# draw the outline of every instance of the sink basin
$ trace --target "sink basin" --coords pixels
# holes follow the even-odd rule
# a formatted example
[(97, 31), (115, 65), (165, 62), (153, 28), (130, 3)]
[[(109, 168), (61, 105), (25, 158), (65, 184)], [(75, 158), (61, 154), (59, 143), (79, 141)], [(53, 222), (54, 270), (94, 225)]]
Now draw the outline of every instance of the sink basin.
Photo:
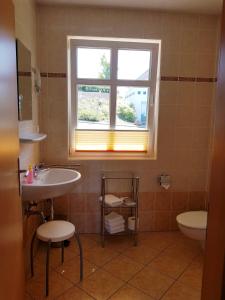
[(81, 178), (81, 174), (75, 170), (60, 168), (50, 168), (39, 171), (37, 178), (34, 178), (33, 183), (29, 184), (22, 181), (22, 197), (23, 201), (38, 201), (46, 199), (49, 199), (61, 196), (68, 193), (73, 190), (76, 181), (77, 181)]

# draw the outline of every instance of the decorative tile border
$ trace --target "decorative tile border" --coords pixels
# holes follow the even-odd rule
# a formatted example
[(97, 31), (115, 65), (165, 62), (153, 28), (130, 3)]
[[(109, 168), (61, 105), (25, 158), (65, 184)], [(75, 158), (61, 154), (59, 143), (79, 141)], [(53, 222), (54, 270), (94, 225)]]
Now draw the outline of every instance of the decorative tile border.
[[(217, 82), (217, 78), (211, 77), (191, 77), (173, 76), (161, 76), (161, 81), (171, 81), (178, 82), (176, 81), (187, 82)], [(45, 72), (41, 72), (41, 77), (48, 78), (67, 78), (67, 74), (65, 73), (61, 73), (51, 72), (49, 73)]]
[(217, 78), (209, 77), (190, 77), (174, 76), (161, 76), (161, 81), (174, 81), (191, 82), (217, 82)]
[(21, 76), (27, 77), (31, 77), (31, 72), (25, 71), (19, 71), (18, 74), (18, 76), (23, 77)]
[(48, 72), (41, 72), (41, 77), (56, 78), (67, 78), (67, 74), (65, 73), (57, 73), (53, 72), (55, 73), (51, 72), (47, 73)]

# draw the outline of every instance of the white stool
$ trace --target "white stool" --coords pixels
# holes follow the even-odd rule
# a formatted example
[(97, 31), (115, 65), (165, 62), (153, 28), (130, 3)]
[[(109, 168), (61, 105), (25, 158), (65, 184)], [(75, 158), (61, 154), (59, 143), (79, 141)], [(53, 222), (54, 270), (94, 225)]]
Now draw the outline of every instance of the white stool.
[(46, 296), (48, 296), (49, 290), (49, 255), (51, 243), (57, 242), (61, 242), (61, 262), (64, 263), (64, 241), (70, 238), (74, 235), (77, 241), (79, 249), (80, 255), (80, 280), (84, 279), (83, 278), (83, 255), (82, 248), (78, 232), (77, 233), (73, 224), (67, 221), (59, 220), (55, 220), (44, 223), (38, 227), (32, 239), (31, 246), (31, 275), (34, 276), (33, 263), (33, 250), (34, 242), (36, 235), (39, 240), (47, 243), (46, 264), (46, 278), (45, 280), (46, 284), (45, 288)]

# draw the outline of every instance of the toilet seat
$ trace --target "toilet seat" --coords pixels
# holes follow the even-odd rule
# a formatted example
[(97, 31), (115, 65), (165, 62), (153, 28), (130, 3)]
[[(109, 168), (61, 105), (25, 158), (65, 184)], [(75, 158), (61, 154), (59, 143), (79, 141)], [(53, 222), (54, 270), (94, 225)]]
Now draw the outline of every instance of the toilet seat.
[(207, 225), (207, 211), (189, 211), (191, 212), (187, 212), (179, 214), (176, 218), (176, 219), (178, 223), (179, 224), (189, 228), (198, 229), (206, 229)]

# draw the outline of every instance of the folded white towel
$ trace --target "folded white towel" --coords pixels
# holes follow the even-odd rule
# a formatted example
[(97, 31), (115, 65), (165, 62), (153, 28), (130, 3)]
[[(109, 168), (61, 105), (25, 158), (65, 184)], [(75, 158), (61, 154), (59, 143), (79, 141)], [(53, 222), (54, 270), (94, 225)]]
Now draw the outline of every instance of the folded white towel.
[(125, 224), (123, 223), (116, 224), (114, 225), (110, 225), (106, 223), (105, 222), (105, 227), (108, 229), (115, 230), (122, 227), (125, 227)]
[(125, 221), (124, 219), (120, 219), (122, 220), (117, 220), (113, 221), (115, 220), (109, 221), (105, 220), (105, 225), (112, 226), (117, 226), (122, 225), (126, 222)]
[[(119, 198), (114, 195), (110, 194), (106, 194), (105, 197), (105, 204), (109, 205), (107, 206), (111, 206), (113, 207), (121, 205), (123, 202), (123, 200)], [(102, 196), (101, 197), (100, 195), (99, 200), (102, 201)]]
[(125, 226), (121, 226), (116, 229), (106, 228), (107, 231), (111, 234), (117, 233), (121, 232), (125, 230)]
[(113, 212), (109, 213), (109, 214), (105, 216), (105, 221), (110, 223), (113, 222), (120, 222), (124, 220), (123, 216), (115, 212)]

